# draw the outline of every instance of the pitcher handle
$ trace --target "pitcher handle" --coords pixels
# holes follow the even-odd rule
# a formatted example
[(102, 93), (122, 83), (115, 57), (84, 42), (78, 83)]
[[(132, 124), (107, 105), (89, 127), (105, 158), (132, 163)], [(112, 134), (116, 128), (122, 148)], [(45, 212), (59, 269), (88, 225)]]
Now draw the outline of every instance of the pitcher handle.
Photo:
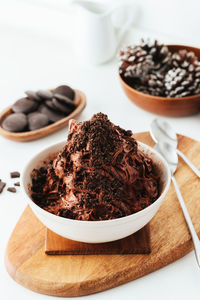
[[(124, 25), (122, 26), (117, 35), (118, 36), (117, 47), (121, 41), (121, 40), (128, 29), (133, 21), (133, 18), (134, 14), (132, 9), (131, 9), (129, 10), (128, 11), (128, 17)], [(128, 9), (128, 7), (132, 7), (133, 9), (133, 2), (127, 1), (126, 3), (122, 2), (116, 5), (110, 9), (109, 13), (112, 14), (117, 10), (121, 8), (124, 10), (124, 9)], [(135, 2), (134, 3), (135, 5)]]

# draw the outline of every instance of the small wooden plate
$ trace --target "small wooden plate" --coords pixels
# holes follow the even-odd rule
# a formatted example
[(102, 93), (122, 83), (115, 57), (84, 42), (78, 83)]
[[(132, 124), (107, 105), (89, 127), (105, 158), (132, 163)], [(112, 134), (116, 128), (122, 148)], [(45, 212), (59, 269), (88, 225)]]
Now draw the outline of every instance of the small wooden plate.
[[(154, 96), (140, 92), (129, 85), (124, 80), (119, 73), (120, 81), (123, 89), (128, 98), (136, 105), (149, 112), (161, 115), (173, 117), (178, 117), (195, 114), (200, 112), (200, 94), (196, 94), (196, 95), (178, 98), (170, 98), (164, 97)], [(200, 59), (200, 49), (198, 48), (188, 46), (176, 45), (168, 45), (169, 50), (173, 53), (182, 50), (187, 49), (185, 50), (194, 52), (196, 56)]]
[(100, 255), (107, 254), (111, 255), (116, 254), (148, 254), (151, 252), (150, 241), (150, 234), (149, 225), (147, 225), (135, 233), (129, 236), (122, 239), (110, 242), (92, 244), (94, 243), (86, 243), (74, 241), (63, 237), (55, 233), (47, 228), (45, 238), (45, 253), (49, 255)]
[(86, 97), (84, 93), (78, 90), (75, 90), (75, 103), (76, 107), (74, 111), (69, 115), (54, 123), (37, 130), (22, 132), (10, 132), (2, 128), (1, 124), (5, 118), (6, 117), (12, 113), (12, 106), (11, 106), (6, 109), (1, 113), (0, 114), (0, 135), (8, 139), (21, 142), (31, 141), (32, 140), (39, 139), (52, 133), (64, 127), (68, 124), (69, 120), (77, 118), (84, 109), (86, 105)]

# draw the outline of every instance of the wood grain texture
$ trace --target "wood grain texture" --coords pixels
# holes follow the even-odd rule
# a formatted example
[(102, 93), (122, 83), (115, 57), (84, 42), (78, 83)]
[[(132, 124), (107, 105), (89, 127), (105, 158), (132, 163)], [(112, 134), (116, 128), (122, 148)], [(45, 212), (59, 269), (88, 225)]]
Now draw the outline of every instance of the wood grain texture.
[[(94, 293), (108, 289), (138, 278), (165, 266), (185, 255), (193, 249), (191, 238), (175, 193), (173, 186), (171, 185), (170, 189), (161, 206), (158, 212), (150, 223), (151, 241), (151, 253), (146, 255), (139, 254), (135, 255), (62, 255), (52, 256), (46, 255), (44, 250), (45, 232), (45, 228), (35, 216), (29, 207), (25, 211), (16, 226), (9, 240), (5, 256), (5, 263), (8, 272), (13, 279), (22, 285), (34, 291), (45, 294), (57, 296), (79, 296)], [(178, 169), (175, 176), (184, 198), (197, 233), (200, 237), (200, 203), (199, 199), (200, 191), (200, 181), (184, 162), (180, 159)], [(200, 168), (200, 143), (184, 136), (179, 136), (179, 148), (196, 166)], [(152, 146), (153, 142), (148, 133), (139, 133), (134, 136), (142, 142)]]
[(58, 121), (54, 123), (39, 129), (31, 131), (23, 132), (10, 132), (2, 128), (1, 124), (6, 117), (12, 113), (12, 108), (11, 106), (7, 108), (7, 109), (0, 113), (0, 135), (8, 139), (21, 142), (25, 142), (34, 140), (39, 139), (52, 133), (59, 130), (67, 125), (70, 119), (76, 119), (84, 109), (86, 105), (86, 97), (84, 93), (78, 90), (75, 90), (75, 103), (76, 107), (74, 111), (72, 113)]
[(110, 254), (108, 255), (117, 254), (149, 254), (151, 250), (150, 245), (150, 236), (149, 225), (147, 225), (137, 232), (125, 238), (116, 241), (104, 243), (95, 244), (79, 242), (68, 239), (60, 236), (47, 228), (45, 238), (45, 253), (49, 255), (60, 255), (73, 254), (71, 255), (80, 254), (88, 255), (105, 254)]
[[(128, 98), (135, 104), (143, 109), (160, 115), (171, 116), (179, 117), (180, 116), (190, 115), (198, 113), (200, 110), (200, 94), (179, 98), (170, 98), (164, 97), (154, 96), (140, 92), (127, 84), (122, 78), (119, 73), (120, 81), (123, 89)], [(200, 48), (193, 47), (180, 45), (168, 45), (169, 50), (173, 53), (183, 49), (185, 49), (189, 51), (193, 51), (200, 60)]]

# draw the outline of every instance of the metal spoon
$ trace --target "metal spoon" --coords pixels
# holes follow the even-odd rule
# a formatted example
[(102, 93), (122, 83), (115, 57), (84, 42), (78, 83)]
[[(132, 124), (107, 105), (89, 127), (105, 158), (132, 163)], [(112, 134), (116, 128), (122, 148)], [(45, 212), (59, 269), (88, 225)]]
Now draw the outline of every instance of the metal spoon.
[(175, 148), (177, 153), (193, 171), (199, 178), (200, 176), (200, 170), (197, 169), (192, 163), (181, 151), (177, 149), (178, 143), (178, 141), (176, 133), (169, 123), (165, 121), (157, 119), (154, 119), (150, 126), (150, 133), (152, 137), (155, 142), (165, 142), (171, 145)]
[(195, 254), (198, 265), (200, 268), (200, 242), (193, 225), (189, 214), (187, 208), (185, 204), (179, 188), (175, 179), (174, 174), (176, 171), (178, 164), (178, 157), (176, 151), (174, 147), (167, 143), (161, 143), (163, 142), (155, 144), (155, 148), (166, 160), (168, 164), (171, 171), (172, 179), (179, 202), (181, 207), (187, 224), (193, 241)]

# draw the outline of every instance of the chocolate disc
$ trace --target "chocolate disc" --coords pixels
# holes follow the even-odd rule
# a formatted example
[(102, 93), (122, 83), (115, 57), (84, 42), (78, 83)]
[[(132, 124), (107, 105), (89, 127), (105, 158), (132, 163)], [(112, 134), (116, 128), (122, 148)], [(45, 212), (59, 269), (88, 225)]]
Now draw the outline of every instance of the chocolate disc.
[(61, 102), (67, 106), (71, 108), (75, 108), (75, 105), (73, 101), (69, 98), (65, 96), (59, 94), (55, 94), (54, 97), (55, 98), (59, 100)]
[(65, 117), (65, 115), (61, 113), (54, 111), (46, 106), (46, 105), (41, 104), (39, 108), (39, 110), (41, 113), (46, 115), (50, 121), (55, 122)]
[(44, 104), (49, 108), (55, 111), (59, 111), (58, 110), (54, 105), (52, 101), (53, 100), (46, 100)]
[(30, 118), (36, 114), (38, 114), (38, 111), (34, 111), (36, 112), (29, 113), (27, 116), (28, 120), (28, 122)]
[(22, 98), (18, 100), (17, 100), (12, 107), (12, 110), (17, 113), (27, 113), (35, 111), (37, 109), (38, 105), (39, 104), (35, 103), (37, 102), (30, 99), (26, 98)]
[(50, 99), (54, 96), (53, 95), (50, 91), (46, 90), (41, 90), (37, 91), (37, 94), (40, 98), (45, 99)]
[(29, 99), (36, 101), (41, 102), (42, 100), (37, 94), (36, 92), (29, 90), (24, 93), (28, 96)]
[(53, 98), (52, 101), (53, 105), (61, 112), (65, 113), (66, 114), (70, 114), (72, 110), (72, 109), (61, 102), (55, 98)]
[(30, 114), (28, 117), (28, 122), (29, 128), (32, 132), (32, 130), (36, 130), (45, 126), (48, 125), (49, 121), (48, 117), (44, 114), (39, 112), (37, 112)]
[(11, 114), (3, 121), (2, 126), (5, 130), (12, 132), (20, 132), (25, 130), (28, 122), (27, 123), (27, 118), (25, 114), (21, 113), (14, 113), (12, 114)]
[(56, 95), (54, 94), (59, 94), (67, 97), (71, 99), (72, 100), (74, 100), (75, 96), (75, 94), (74, 90), (70, 87), (66, 85), (62, 85), (60, 86), (55, 89), (54, 88), (53, 94)]

